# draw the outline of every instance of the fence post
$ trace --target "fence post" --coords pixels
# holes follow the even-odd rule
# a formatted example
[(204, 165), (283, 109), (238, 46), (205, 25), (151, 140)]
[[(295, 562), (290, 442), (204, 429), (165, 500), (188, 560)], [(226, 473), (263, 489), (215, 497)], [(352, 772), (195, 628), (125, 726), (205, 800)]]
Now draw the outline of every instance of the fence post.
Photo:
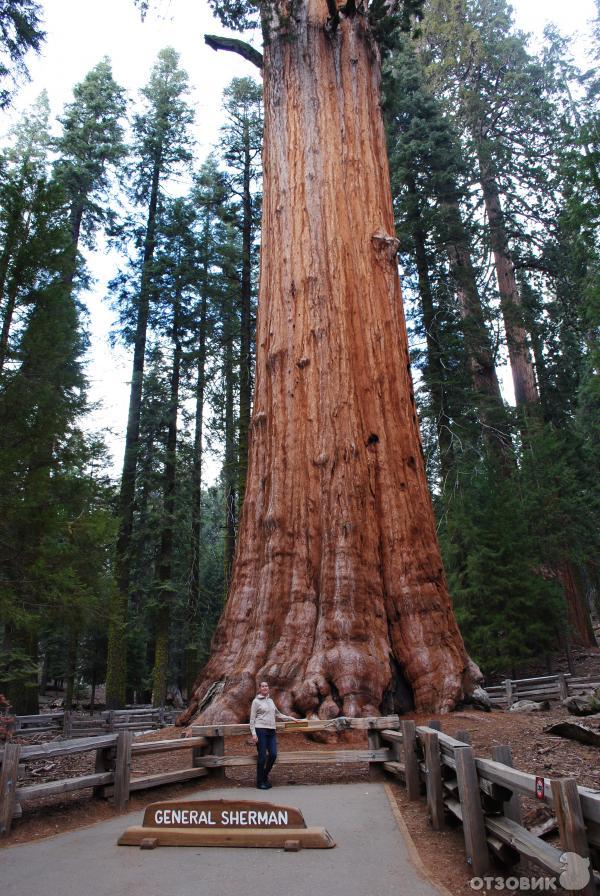
[(458, 730), (455, 736), (456, 739), (467, 745), (471, 745), (471, 736), (469, 730)]
[[(518, 793), (513, 792), (510, 800), (503, 804), (503, 812), (504, 816), (520, 825), (522, 824), (521, 805), (521, 799)], [(492, 759), (509, 767), (514, 767), (511, 747), (506, 745), (496, 745), (492, 747)]]
[(131, 750), (133, 735), (132, 731), (127, 730), (123, 730), (118, 733), (117, 737), (116, 756), (114, 777), (114, 803), (118, 811), (125, 811), (129, 800), (131, 767)]
[[(379, 730), (373, 729), (368, 729), (367, 734), (368, 750), (379, 750), (383, 745)], [(384, 775), (383, 766), (378, 763), (369, 762), (369, 780), (374, 781), (381, 780)]]
[(427, 801), (433, 830), (442, 830), (444, 826), (444, 809), (440, 751), (438, 734), (433, 731), (422, 733), (425, 751), (426, 778)]
[(72, 734), (72, 724), (71, 711), (65, 710), (63, 714), (63, 729), (62, 733), (64, 738), (67, 739), (71, 738)]
[(433, 719), (435, 720), (429, 720), (427, 723), (427, 727), (437, 731), (442, 731), (442, 725), (441, 721), (437, 720)]
[(513, 684), (511, 679), (506, 679), (504, 683), (505, 687), (505, 695), (508, 708), (513, 704)]
[[(198, 768), (203, 766), (202, 759), (206, 756), (225, 756), (225, 737), (221, 734), (205, 738), (208, 742), (205, 747), (192, 747), (192, 764), (193, 768)], [(225, 778), (225, 769), (219, 766), (209, 766), (208, 772), (211, 778), (219, 780)]]
[[(207, 737), (209, 747), (205, 748), (207, 755), (212, 755), (216, 757), (221, 757), (225, 755), (224, 735), (213, 736)], [(224, 780), (226, 776), (224, 767), (217, 766), (212, 768), (210, 774), (213, 779), (217, 779)]]
[(401, 722), (403, 753), (407, 794), (409, 801), (414, 801), (419, 799), (420, 795), (420, 785), (419, 762), (417, 753), (416, 726), (415, 722), (411, 720)]
[(11, 829), (13, 813), (15, 808), (18, 770), (21, 747), (20, 745), (7, 742), (4, 747), (4, 753), (0, 777), (0, 837), (8, 835)]
[(461, 807), (463, 819), (463, 830), (467, 857), (467, 861), (471, 866), (475, 876), (482, 876), (489, 868), (489, 856), (487, 844), (484, 817), (476, 768), (474, 758), (473, 750), (469, 745), (454, 749), (454, 754)]
[(114, 728), (114, 718), (115, 720), (114, 711), (110, 710), (107, 715), (107, 723), (108, 731), (112, 733), (115, 729)]
[[(574, 853), (586, 860), (590, 871), (590, 878), (588, 883), (575, 891), (586, 896), (594, 896), (596, 889), (591, 868), (589, 847), (587, 839), (586, 828), (577, 787), (576, 781), (570, 777), (551, 781), (554, 806), (559, 827), (561, 844), (566, 852)], [(567, 866), (565, 870), (568, 876), (571, 871), (575, 879), (572, 885), (566, 884), (569, 889), (576, 887), (579, 882), (578, 878), (582, 876), (580, 868)]]
[(564, 673), (559, 673), (557, 677), (558, 679), (559, 698), (562, 701), (567, 699), (569, 695), (567, 681)]
[[(102, 773), (114, 771), (116, 758), (116, 746), (96, 748), (95, 773)], [(100, 785), (93, 788), (93, 796), (97, 798), (101, 798), (106, 796), (106, 785)]]

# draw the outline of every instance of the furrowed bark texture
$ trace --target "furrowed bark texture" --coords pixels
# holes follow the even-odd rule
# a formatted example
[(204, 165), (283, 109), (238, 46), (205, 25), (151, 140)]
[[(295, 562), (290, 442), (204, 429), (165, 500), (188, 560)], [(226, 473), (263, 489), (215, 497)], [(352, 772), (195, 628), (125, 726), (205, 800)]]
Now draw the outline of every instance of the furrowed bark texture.
[(264, 53), (265, 105), (264, 195), (255, 400), (252, 419), (248, 477), (229, 598), (214, 639), (212, 655), (199, 680), (184, 722), (200, 711), (202, 720), (227, 722), (247, 718), (257, 682), (267, 677), (282, 709), (323, 718), (379, 714), (407, 682), (419, 710), (451, 710), (478, 674), (468, 659), (448, 596), (423, 462), (411, 380), (397, 268), (392, 204), (383, 125), (379, 105), (379, 60), (364, 15), (341, 16), (339, 27), (328, 34), (326, 2), (297, 2), (284, 34), (276, 22)]

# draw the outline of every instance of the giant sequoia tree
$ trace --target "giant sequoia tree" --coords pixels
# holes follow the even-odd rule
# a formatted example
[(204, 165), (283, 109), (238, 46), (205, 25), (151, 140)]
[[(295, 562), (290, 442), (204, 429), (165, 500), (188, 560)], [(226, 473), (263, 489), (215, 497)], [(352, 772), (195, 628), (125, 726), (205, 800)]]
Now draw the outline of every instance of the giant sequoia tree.
[[(293, 5), (273, 0), (260, 4), (265, 58), (241, 42), (210, 37), (211, 46), (236, 51), (263, 67), (265, 118), (263, 231), (255, 391), (246, 489), (229, 597), (213, 641), (211, 658), (200, 676), (186, 719), (200, 711), (204, 720), (234, 721), (246, 717), (257, 680), (266, 676), (274, 681), (282, 708), (325, 718), (374, 714), (412, 701), (422, 710), (449, 710), (471, 689), (478, 674), (466, 654), (449, 599), (426, 480), (414, 402), (398, 276), (392, 205), (379, 91), (379, 52), (375, 35), (380, 26), (399, 27), (411, 3), (336, 6), (335, 0), (297, 0)], [(247, 26), (255, 8), (248, 3), (213, 3), (223, 24)]]

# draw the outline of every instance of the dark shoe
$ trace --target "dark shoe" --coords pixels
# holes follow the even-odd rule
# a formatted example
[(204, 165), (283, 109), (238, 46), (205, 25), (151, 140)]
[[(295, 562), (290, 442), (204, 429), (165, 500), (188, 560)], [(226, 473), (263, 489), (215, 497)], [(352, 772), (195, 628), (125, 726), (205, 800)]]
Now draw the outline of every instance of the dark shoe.
[(267, 789), (271, 789), (273, 785), (270, 782), (266, 781), (264, 785), (264, 788)]
[(257, 787), (258, 789), (265, 790), (270, 789), (271, 785), (267, 783), (260, 783), (262, 784), (258, 784)]

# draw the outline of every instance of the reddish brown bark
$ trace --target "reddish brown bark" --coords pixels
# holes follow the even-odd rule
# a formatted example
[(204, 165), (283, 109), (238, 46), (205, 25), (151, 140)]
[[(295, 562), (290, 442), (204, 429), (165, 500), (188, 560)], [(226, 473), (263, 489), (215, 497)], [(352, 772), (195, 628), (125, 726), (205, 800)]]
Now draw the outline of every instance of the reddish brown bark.
[(496, 179), (490, 165), (480, 152), (480, 165), (481, 183), (490, 230), (491, 242), (495, 265), (511, 370), (517, 407), (535, 406), (539, 401), (534, 369), (527, 342), (527, 336), (523, 321), (523, 312), (521, 298), (517, 285), (514, 266), (510, 253), (503, 211)]
[(590, 608), (587, 601), (584, 584), (574, 564), (568, 560), (555, 566), (555, 574), (563, 589), (567, 605), (570, 634), (571, 642), (583, 647), (598, 647), (596, 640), (592, 623)]
[(379, 58), (364, 15), (342, 16), (338, 29), (328, 34), (326, 0), (300, 0), (284, 23), (274, 14), (264, 56), (265, 119), (263, 232), (257, 346), (257, 369), (247, 484), (229, 598), (213, 642), (212, 655), (199, 680), (184, 722), (200, 709), (202, 720), (226, 722), (247, 718), (258, 680), (270, 679), (282, 710), (322, 717), (375, 714), (390, 706), (400, 681), (408, 682), (419, 710), (450, 710), (473, 685), (477, 672), (468, 659), (448, 595), (425, 474), (415, 410), (396, 260), (396, 245), (384, 133), (379, 104)]

